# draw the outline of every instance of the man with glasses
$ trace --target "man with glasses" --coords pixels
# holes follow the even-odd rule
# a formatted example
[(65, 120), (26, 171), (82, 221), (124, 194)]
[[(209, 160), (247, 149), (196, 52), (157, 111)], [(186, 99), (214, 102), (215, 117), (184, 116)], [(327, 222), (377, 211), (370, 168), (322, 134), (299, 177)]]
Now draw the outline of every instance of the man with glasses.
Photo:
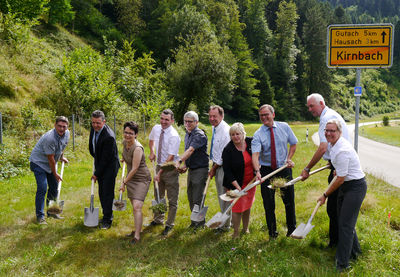
[[(179, 192), (179, 173), (175, 170), (163, 172), (160, 166), (165, 163), (180, 160), (178, 155), (181, 140), (177, 131), (172, 125), (174, 122), (174, 113), (169, 109), (165, 109), (160, 116), (160, 123), (154, 126), (149, 136), (149, 143), (150, 153), (149, 157), (150, 161), (157, 161), (156, 174), (153, 181), (158, 182), (159, 188), (159, 195), (160, 199), (164, 198), (166, 192), (167, 192), (168, 202), (168, 218), (165, 224), (165, 228), (161, 235), (166, 236), (174, 226), (174, 223), (177, 211)], [(160, 225), (164, 223), (164, 214), (162, 213), (155, 212), (153, 221), (150, 224), (150, 226)]]
[(91, 178), (95, 181), (98, 181), (99, 191), (99, 196), (103, 212), (103, 217), (100, 228), (103, 229), (108, 229), (112, 226), (113, 215), (112, 208), (114, 196), (115, 180), (120, 166), (116, 141), (114, 132), (106, 123), (104, 112), (97, 110), (92, 113), (91, 122), (92, 127), (90, 132), (89, 143), (89, 149), (90, 153), (94, 158), (95, 169)]
[[(184, 118), (184, 122), (186, 130), (185, 141), (185, 151), (176, 163), (176, 166), (181, 173), (185, 172), (188, 168), (187, 185), (187, 192), (190, 208), (191, 212), (195, 204), (201, 205), (202, 196), (208, 176), (208, 162), (209, 160), (207, 152), (207, 137), (204, 131), (198, 128), (199, 119), (197, 113), (193, 111), (185, 112)], [(198, 228), (204, 226), (205, 220), (201, 222), (191, 222), (190, 228)]]
[[(287, 163), (288, 167), (276, 174), (275, 177), (280, 177), (288, 180), (292, 180), (292, 169), (295, 163), (291, 160), (296, 150), (296, 146), (298, 141), (291, 128), (286, 122), (274, 121), (275, 116), (274, 109), (271, 105), (266, 104), (259, 107), (259, 115), (260, 119), (263, 124), (254, 134), (252, 142), (252, 157), (253, 167), (256, 172), (256, 179), (261, 181), (261, 177), (267, 175)], [(278, 235), (276, 226), (275, 207), (275, 190), (267, 188), (271, 180), (267, 179), (261, 186), (261, 191), (268, 229), (270, 239), (275, 239)], [(290, 186), (280, 189), (283, 202), (285, 206), (287, 231), (286, 236), (289, 236), (296, 228), (295, 204), (294, 197), (294, 186)]]
[[(55, 122), (54, 129), (47, 132), (41, 137), (33, 149), (29, 158), (31, 171), (34, 173), (37, 185), (35, 201), (37, 224), (46, 225), (44, 210), (44, 204), (46, 193), (47, 192), (46, 204), (48, 205), (50, 200), (56, 200), (58, 184), (62, 179), (56, 170), (56, 163), (60, 160), (68, 164), (68, 161), (63, 154), (68, 143), (70, 134), (68, 128), (69, 120), (63, 116), (58, 116)], [(57, 214), (47, 213), (47, 216), (59, 219), (64, 218)]]
[[(318, 133), (320, 143), (316, 151), (307, 165), (302, 171), (301, 174), (303, 180), (308, 179), (310, 170), (319, 162), (322, 157), (325, 160), (330, 161), (330, 150), (325, 134), (325, 127), (327, 122), (332, 119), (336, 119), (341, 123), (342, 129), (342, 135), (346, 140), (350, 141), (349, 132), (345, 122), (341, 115), (340, 115), (335, 111), (326, 106), (324, 99), (321, 94), (315, 93), (307, 96), (307, 106), (310, 113), (315, 117), (320, 117)], [(328, 245), (331, 248), (336, 246), (338, 242), (338, 229), (337, 206), (337, 200), (338, 190), (329, 195), (327, 203), (327, 212), (330, 219), (329, 230), (329, 235), (330, 241)], [(328, 179), (328, 184), (333, 178), (334, 167), (331, 164), (331, 170)]]

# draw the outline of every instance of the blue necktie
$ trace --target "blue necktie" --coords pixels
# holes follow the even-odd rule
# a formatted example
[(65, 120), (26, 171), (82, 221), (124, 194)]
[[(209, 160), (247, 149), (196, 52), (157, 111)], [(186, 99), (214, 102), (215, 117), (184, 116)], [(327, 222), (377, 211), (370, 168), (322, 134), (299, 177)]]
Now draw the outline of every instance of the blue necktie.
[(215, 126), (213, 129), (211, 144), (210, 151), (210, 158), (212, 161), (213, 157), (212, 151), (213, 149), (213, 144), (214, 138), (216, 131)]

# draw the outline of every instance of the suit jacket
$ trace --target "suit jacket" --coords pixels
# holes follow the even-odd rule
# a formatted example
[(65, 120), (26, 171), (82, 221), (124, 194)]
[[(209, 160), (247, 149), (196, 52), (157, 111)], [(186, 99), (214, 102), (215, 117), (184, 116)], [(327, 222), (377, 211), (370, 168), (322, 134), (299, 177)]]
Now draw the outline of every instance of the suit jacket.
[(93, 142), (94, 130), (95, 129), (91, 128), (89, 140), (89, 148), (90, 154), (94, 157), (95, 163), (95, 170), (94, 175), (99, 178), (102, 178), (111, 174), (116, 175), (120, 166), (119, 162), (118, 151), (114, 132), (112, 130), (109, 126), (105, 124), (104, 127), (100, 133), (96, 144), (95, 151), (93, 149)]
[[(224, 149), (222, 155), (223, 163), (224, 177), (223, 186), (231, 190), (236, 188), (231, 183), (236, 180), (241, 187), (243, 185), (244, 171), (244, 160), (242, 152), (237, 150), (232, 140), (231, 140)], [(252, 156), (251, 145), (252, 138), (247, 136), (245, 139), (247, 145), (245, 150)]]

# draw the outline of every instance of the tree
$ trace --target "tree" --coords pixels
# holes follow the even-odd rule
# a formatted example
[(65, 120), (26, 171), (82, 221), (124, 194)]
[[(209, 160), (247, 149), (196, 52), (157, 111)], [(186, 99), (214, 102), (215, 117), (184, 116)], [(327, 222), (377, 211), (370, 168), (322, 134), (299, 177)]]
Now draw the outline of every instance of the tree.
[(65, 25), (69, 23), (74, 19), (75, 13), (72, 9), (71, 5), (70, 0), (51, 0), (48, 4), (48, 21), (51, 25), (52, 24), (60, 23), (61, 25)]
[(132, 41), (138, 33), (145, 27), (145, 22), (141, 19), (140, 14), (142, 7), (142, 0), (115, 0), (115, 8), (117, 12), (119, 26)]
[(200, 114), (207, 111), (208, 106), (217, 99), (227, 99), (229, 102), (234, 87), (235, 73), (237, 69), (236, 60), (230, 50), (225, 46), (221, 46), (215, 39), (210, 41), (199, 36), (193, 40), (187, 41), (176, 50), (173, 58), (175, 62), (167, 61), (167, 67), (166, 72), (171, 94), (170, 96), (173, 100), (175, 106), (176, 116), (178, 123), (182, 124), (184, 114), (188, 109), (190, 104), (195, 104)]
[(285, 119), (291, 119), (298, 118), (299, 106), (300, 103), (296, 102), (294, 84), (297, 78), (295, 69), (296, 67), (295, 60), (299, 51), (295, 44), (295, 39), (298, 15), (296, 11), (296, 6), (291, 0), (290, 2), (282, 1), (279, 5), (279, 9), (277, 13), (276, 30), (275, 34), (276, 38), (276, 41), (274, 54), (276, 62), (272, 79), (276, 89), (276, 99), (278, 104), (275, 110), (279, 117)]
[(10, 12), (16, 15), (17, 18), (30, 20), (37, 19), (47, 11), (46, 5), (48, 4), (49, 0), (0, 0), (0, 11), (3, 13), (8, 13)]

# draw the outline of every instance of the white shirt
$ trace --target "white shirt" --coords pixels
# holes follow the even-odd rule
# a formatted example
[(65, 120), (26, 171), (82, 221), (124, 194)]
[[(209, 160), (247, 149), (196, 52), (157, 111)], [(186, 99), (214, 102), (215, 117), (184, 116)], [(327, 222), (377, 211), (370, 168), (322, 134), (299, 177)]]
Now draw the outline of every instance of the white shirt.
[(357, 180), (363, 178), (365, 175), (362, 170), (359, 158), (356, 152), (349, 141), (348, 141), (341, 136), (336, 143), (331, 148), (330, 154), (331, 156), (331, 162), (335, 168), (337, 176), (341, 177), (345, 177), (345, 181)]
[[(179, 148), (181, 139), (178, 133), (172, 125), (164, 130), (164, 135), (162, 144), (161, 159), (161, 164), (166, 162), (169, 155), (174, 155), (174, 161), (177, 161), (179, 158), (178, 154), (179, 152)], [(158, 124), (153, 127), (151, 132), (149, 135), (149, 140), (153, 140), (156, 150), (155, 154), (158, 155), (159, 140), (162, 128), (160, 124)]]
[[(212, 161), (220, 166), (222, 165), (222, 154), (223, 150), (228, 143), (229, 143), (231, 139), (229, 133), (230, 127), (223, 119), (218, 125), (214, 127), (213, 125), (212, 130), (214, 134), (214, 137), (212, 149)], [(211, 152), (210, 155), (211, 157)]]
[[(320, 141), (320, 143), (323, 142), (327, 143), (327, 141), (325, 135), (325, 131), (326, 124), (329, 120), (334, 119), (335, 119), (339, 120), (342, 126), (342, 136), (350, 142), (350, 138), (348, 129), (346, 124), (342, 116), (332, 109), (328, 108), (326, 105), (320, 116), (320, 121), (318, 133)], [(324, 160), (329, 160), (330, 158), (330, 149), (331, 147), (328, 143), (328, 148), (323, 157)]]

